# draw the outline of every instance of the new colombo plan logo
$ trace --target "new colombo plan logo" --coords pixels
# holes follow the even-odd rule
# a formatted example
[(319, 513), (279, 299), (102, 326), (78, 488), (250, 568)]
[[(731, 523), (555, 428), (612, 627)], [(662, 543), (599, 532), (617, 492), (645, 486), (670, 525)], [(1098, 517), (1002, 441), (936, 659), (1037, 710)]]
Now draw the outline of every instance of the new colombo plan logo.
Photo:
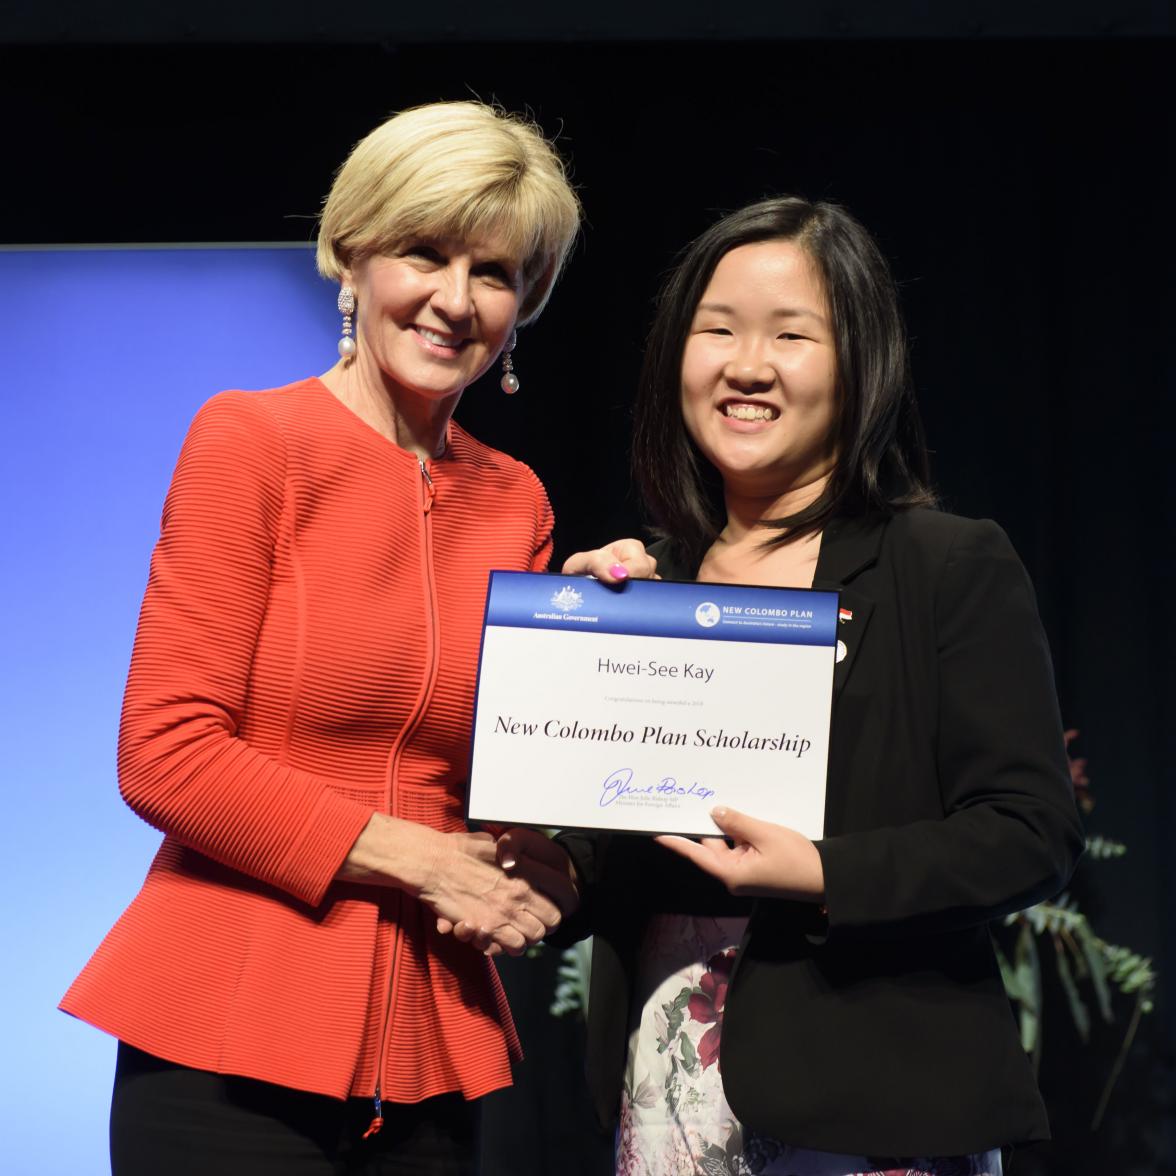
[(694, 616), (696, 621), (702, 628), (710, 628), (719, 623), (721, 615), (719, 607), (714, 602), (706, 601), (697, 606)]
[(553, 595), (550, 601), (552, 607), (566, 614), (577, 610), (582, 607), (583, 597), (581, 593), (569, 585), (566, 585)]

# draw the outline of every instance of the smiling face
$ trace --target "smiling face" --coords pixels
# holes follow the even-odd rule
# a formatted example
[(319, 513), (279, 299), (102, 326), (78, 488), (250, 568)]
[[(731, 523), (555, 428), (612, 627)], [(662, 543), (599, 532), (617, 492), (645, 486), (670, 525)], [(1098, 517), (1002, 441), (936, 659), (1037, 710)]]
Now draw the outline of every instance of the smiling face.
[(837, 415), (835, 340), (823, 284), (808, 254), (790, 241), (774, 240), (739, 246), (722, 256), (696, 310), (682, 355), (682, 410), (687, 430), (706, 458), (718, 469), (728, 490), (757, 497), (775, 497), (812, 483), (832, 469), (835, 459), (834, 427)]
[(521, 264), (490, 237), (407, 241), (391, 254), (363, 258), (344, 274), (344, 282), (355, 290), (357, 351), (353, 362), (366, 382), (391, 384), (401, 392), (437, 403), (457, 395), (489, 368), (514, 329), (522, 294)]

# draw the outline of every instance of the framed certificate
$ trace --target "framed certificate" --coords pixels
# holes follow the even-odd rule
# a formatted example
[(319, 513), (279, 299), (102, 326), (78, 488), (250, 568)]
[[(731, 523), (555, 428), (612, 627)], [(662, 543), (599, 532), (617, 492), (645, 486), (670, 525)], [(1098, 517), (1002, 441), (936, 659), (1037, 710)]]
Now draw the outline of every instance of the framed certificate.
[(642, 580), (614, 589), (587, 578), (496, 571), (491, 573), (481, 647), (467, 812), (471, 820), (523, 825), (705, 835), (719, 832), (708, 812), (720, 803), (793, 828), (813, 839), (822, 835), (833, 673), (837, 642), (838, 596), (833, 592)]

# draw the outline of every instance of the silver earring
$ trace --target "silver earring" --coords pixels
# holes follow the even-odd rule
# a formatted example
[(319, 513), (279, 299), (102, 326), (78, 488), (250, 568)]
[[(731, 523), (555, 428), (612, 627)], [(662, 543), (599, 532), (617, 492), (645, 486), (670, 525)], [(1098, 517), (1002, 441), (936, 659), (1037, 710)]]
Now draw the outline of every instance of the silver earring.
[(338, 343), (338, 351), (340, 356), (345, 359), (349, 359), (356, 354), (356, 343), (352, 335), (352, 315), (355, 309), (355, 298), (353, 288), (345, 284), (340, 289), (337, 301), (337, 308), (343, 316), (342, 335)]
[(505, 394), (512, 395), (518, 391), (520, 384), (518, 377), (514, 373), (512, 355), (517, 343), (517, 332), (513, 331), (511, 337), (504, 347), (502, 353), (502, 361), (503, 375), (499, 384)]

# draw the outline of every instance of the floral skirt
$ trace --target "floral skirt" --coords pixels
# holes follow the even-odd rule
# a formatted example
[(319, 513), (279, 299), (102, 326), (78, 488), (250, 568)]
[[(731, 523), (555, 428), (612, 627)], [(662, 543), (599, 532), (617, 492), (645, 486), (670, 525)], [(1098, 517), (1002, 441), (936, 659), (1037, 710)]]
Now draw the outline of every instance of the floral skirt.
[(743, 1128), (726, 1102), (718, 1060), (727, 984), (747, 919), (662, 915), (651, 921), (640, 960), (616, 1151), (616, 1176), (915, 1176), (1002, 1176), (1000, 1151), (971, 1156), (883, 1159), (798, 1149)]

